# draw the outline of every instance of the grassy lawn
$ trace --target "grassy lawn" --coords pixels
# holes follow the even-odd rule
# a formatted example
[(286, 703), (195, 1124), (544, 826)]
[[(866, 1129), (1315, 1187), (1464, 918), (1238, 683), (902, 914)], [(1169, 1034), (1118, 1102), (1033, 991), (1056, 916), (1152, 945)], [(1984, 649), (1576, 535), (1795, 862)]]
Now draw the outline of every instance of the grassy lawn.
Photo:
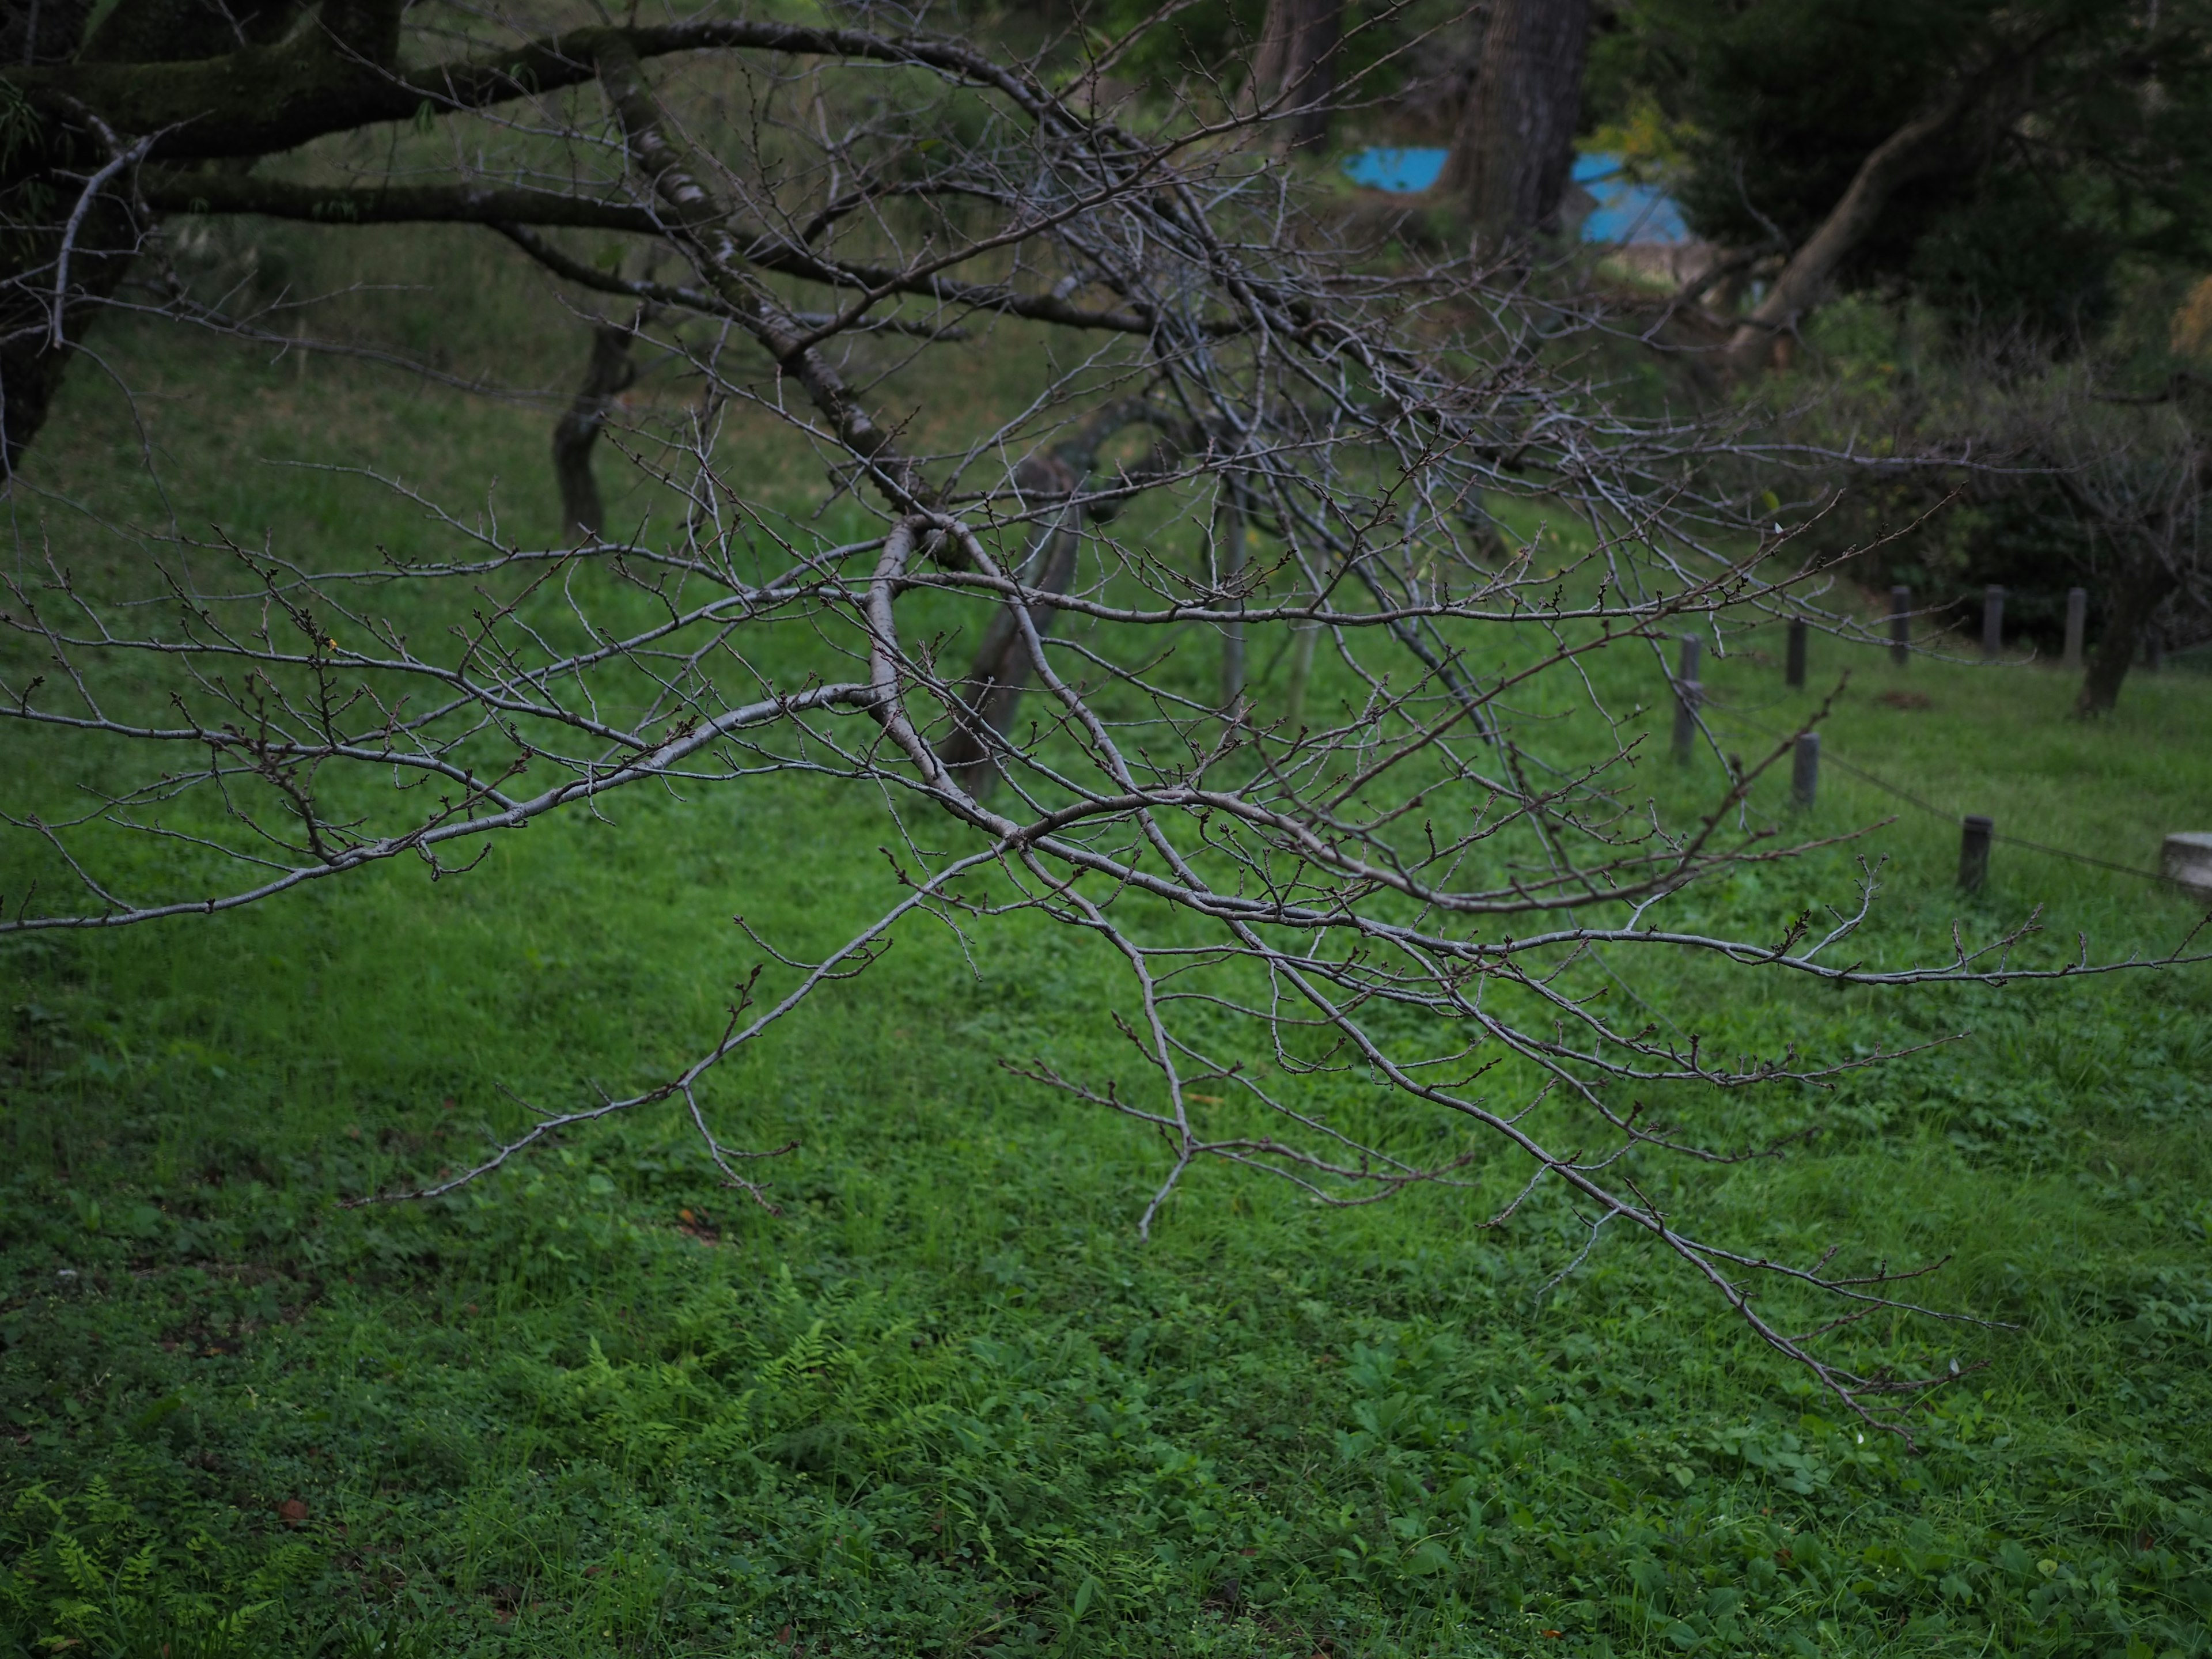
[[(1961, 1364), (1903, 1440), (1863, 1431), (1754, 1343), (1670, 1260), (1617, 1237), (1554, 1288), (1583, 1228), (1562, 1203), (1483, 1231), (1481, 1194), (1431, 1190), (1343, 1212), (1225, 1170), (1199, 1171), (1142, 1246), (1133, 1223), (1164, 1164), (1143, 1137), (1006, 1071), (1034, 1055), (1103, 1077), (1130, 1063), (1105, 1014), (1124, 994), (1103, 952), (1021, 917), (960, 942), (921, 927), (716, 1075), (709, 1103), (732, 1141), (797, 1147), (771, 1170), (781, 1217), (732, 1202), (683, 1122), (662, 1111), (610, 1123), (433, 1204), (344, 1209), (338, 1201), (454, 1164), (520, 1109), (647, 1084), (708, 1038), (755, 957), (732, 914), (800, 946), (832, 945), (893, 893), (878, 808), (817, 779), (782, 778), (687, 804), (641, 798), (501, 841), (465, 880), (392, 866), (214, 921), (0, 945), (9, 1031), (0, 1119), (0, 1629), (25, 1654), (1255, 1655), (2207, 1654), (2212, 1643), (2212, 975), (2201, 966), (2071, 984), (1913, 994), (1817, 991), (1702, 963), (1614, 955), (1623, 988), (1666, 1023), (1731, 1046), (1790, 1040), (1824, 1055), (1968, 1036), (1743, 1114), (1819, 1129), (1787, 1158), (1651, 1172), (1652, 1191), (1746, 1246), (1948, 1261), (1927, 1295), (2000, 1324), (1870, 1333), (1898, 1365)], [(2006, 834), (2144, 866), (2167, 830), (2212, 828), (2212, 678), (2138, 677), (2101, 725), (2067, 720), (2073, 684), (2046, 669), (1885, 660), (1822, 641), (1814, 691), (1850, 670), (1827, 752)], [(358, 479), (260, 467), (271, 451), (313, 460), (317, 399), (340, 398), (424, 470), (459, 451), (544, 517), (544, 413), (392, 389), (364, 370), (225, 368), (227, 420), (170, 421), (180, 514), (362, 543), (418, 533), (419, 519)], [(1856, 857), (1887, 859), (1879, 954), (1943, 953), (1954, 920), (1983, 938), (2032, 910), (2103, 957), (2170, 950), (2194, 913), (2154, 884), (2002, 843), (1983, 894), (1954, 893), (1958, 830), (1832, 764), (1813, 826), (1863, 840), (1731, 881), (1692, 914), (1758, 931), (1847, 887)], [(1723, 740), (1749, 756), (1813, 704), (1781, 689), (1778, 641), (1707, 669)], [(52, 458), (54, 488), (122, 490), (135, 428), (94, 390), (71, 390), (82, 419)], [(7, 735), (0, 760), (20, 796), (102, 764)], [(1645, 760), (1638, 778), (1677, 806), (1709, 793), (1718, 768)], [(1632, 692), (1650, 661), (1624, 650), (1598, 672)]]

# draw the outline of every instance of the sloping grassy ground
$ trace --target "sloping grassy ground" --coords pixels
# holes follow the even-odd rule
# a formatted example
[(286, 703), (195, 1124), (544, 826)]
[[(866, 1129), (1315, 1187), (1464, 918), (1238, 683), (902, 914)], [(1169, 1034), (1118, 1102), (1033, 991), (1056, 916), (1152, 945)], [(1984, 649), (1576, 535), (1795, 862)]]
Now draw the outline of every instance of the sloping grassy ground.
[[(712, 1104), (733, 1139), (799, 1148), (775, 1168), (782, 1218), (732, 1206), (673, 1118), (616, 1123), (440, 1204), (345, 1211), (336, 1201), (457, 1161), (514, 1106), (646, 1081), (708, 1034), (751, 957), (728, 916), (823, 945), (890, 890), (872, 810), (795, 780), (683, 806), (642, 802), (507, 841), (465, 881), (394, 870), (204, 926), (0, 946), (11, 1019), (0, 1172), (0, 1478), (6, 1485), (0, 1628), (24, 1652), (496, 1654), (2197, 1654), (2212, 1642), (2212, 1188), (2206, 1184), (2212, 978), (2202, 968), (2065, 987), (1912, 996), (1809, 992), (1693, 963), (1616, 959), (1622, 978), (1663, 1018), (1731, 1045), (1788, 1036), (1823, 1054), (1970, 1029), (1972, 1039), (1860, 1075), (1814, 1102), (1824, 1133), (1786, 1161), (1650, 1176), (1655, 1193), (1745, 1243), (1951, 1261), (1929, 1295), (2014, 1328), (1876, 1332), (1899, 1364), (1969, 1368), (1918, 1419), (1917, 1449), (1863, 1431), (1747, 1341), (1682, 1273), (1625, 1238), (1548, 1293), (1581, 1229), (1541, 1203), (1495, 1234), (1469, 1197), (1438, 1192), (1339, 1213), (1228, 1173), (1201, 1172), (1146, 1247), (1132, 1224), (1162, 1164), (1142, 1139), (1008, 1075), (998, 1060), (1037, 1054), (1103, 1076), (1125, 1062), (1102, 1012), (1119, 994), (1109, 964), (1079, 944), (1018, 922), (978, 937), (974, 974), (951, 940), (916, 929), (860, 983), (835, 988), (720, 1078)], [(1829, 752), (2034, 839), (2142, 864), (2166, 829), (2212, 824), (2211, 683), (2179, 674), (2131, 684), (2114, 720), (2071, 725), (2057, 676), (1859, 659), (1824, 647), (1815, 678), (1854, 667)], [(1939, 950), (1954, 915), (1982, 936), (2036, 902), (2110, 954), (2168, 946), (2191, 913), (2149, 884), (2002, 846), (1986, 894), (1952, 895), (1956, 827), (1906, 811), (1870, 844), (1892, 858), (1883, 951)], [(216, 517), (365, 538), (386, 530), (364, 486), (242, 465), (301, 414), (283, 367), (256, 392), (291, 413), (241, 413), (178, 444)], [(544, 418), (377, 391), (355, 378), (336, 391), (424, 458), (463, 445), (530, 495)], [(1735, 880), (1706, 914), (1760, 927), (1847, 875), (1847, 851)], [(1742, 659), (1706, 672), (1739, 720), (1789, 726), (1777, 668)], [(1868, 823), (1896, 803), (1832, 768), (1816, 824)], [(1650, 787), (1686, 803), (1701, 782), (1651, 762)], [(128, 428), (88, 415), (86, 430), (130, 459)]]

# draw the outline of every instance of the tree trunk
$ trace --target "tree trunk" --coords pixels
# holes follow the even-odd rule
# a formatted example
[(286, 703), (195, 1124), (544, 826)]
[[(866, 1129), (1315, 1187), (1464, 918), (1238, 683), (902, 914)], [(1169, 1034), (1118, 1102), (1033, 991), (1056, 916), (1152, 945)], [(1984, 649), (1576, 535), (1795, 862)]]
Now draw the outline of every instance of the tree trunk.
[(636, 370), (629, 354), (636, 327), (602, 322), (593, 326), (592, 349), (584, 380), (572, 404), (556, 426), (552, 443), (556, 477), (562, 501), (563, 535), (572, 543), (598, 539), (605, 527), (605, 515), (592, 466), (591, 452), (617, 397), (634, 382)]
[(2162, 560), (2149, 560), (2128, 573), (2113, 594), (2104, 631), (2093, 653), (2075, 706), (2076, 715), (2089, 717), (2108, 713), (2116, 706), (2118, 695), (2132, 663), (2142, 646), (2158, 607), (2179, 586), (2177, 575)]
[(1494, 0), (1477, 71), (1438, 189), (1463, 200), (1482, 237), (1497, 241), (1514, 240), (1554, 228), (1571, 171), (1589, 21), (1589, 0)]
[[(1036, 665), (1015, 607), (1009, 604), (994, 616), (963, 685), (957, 728), (940, 748), (939, 757), (962, 787), (978, 798), (988, 793), (997, 775), (996, 751), (1012, 730), (1024, 691)], [(1080, 508), (1072, 505), (1037, 526), (1020, 578), (1026, 586), (1053, 594), (1064, 593), (1073, 579), (1080, 543), (1073, 525), (1080, 520)], [(1029, 606), (1029, 620), (1041, 640), (1051, 633), (1058, 610), (1044, 599)]]
[(1767, 294), (1731, 338), (1726, 353), (1730, 371), (1741, 375), (1769, 366), (1778, 349), (1803, 318), (1823, 300), (1838, 267), (1870, 233), (1893, 194), (1899, 186), (1955, 159), (1954, 127), (1969, 106), (1969, 86), (1955, 82), (1937, 103), (1905, 124), (1867, 156), (1834, 208), (1790, 259)]
[(2024, 101), (2035, 62), (2069, 25), (2063, 21), (2004, 49), (1978, 70), (1961, 70), (1930, 103), (1869, 153), (1830, 214), (1791, 257), (1769, 293), (1733, 337), (1725, 355), (1729, 373), (1741, 374), (1766, 367), (1804, 316), (1823, 301), (1838, 268), (1873, 228), (1897, 188), (1926, 173), (1973, 166)]
[(1341, 33), (1343, 0), (1269, 0), (1251, 78), (1256, 108), (1279, 117), (1285, 138), (1292, 147), (1308, 147), (1320, 143), (1327, 136), (1334, 91), (1334, 58)]
[[(40, 429), (82, 336), (129, 273), (147, 229), (124, 198), (128, 173), (113, 177), (71, 229), (69, 222), (91, 178), (115, 159), (89, 127), (48, 117), (35, 138), (0, 161), (0, 480), (11, 479), (21, 456)], [(0, 62), (24, 66), (198, 62), (276, 40), (298, 14), (295, 0), (226, 9), (208, 0), (120, 0), (78, 50), (92, 6), (84, 0), (0, 0)], [(390, 11), (395, 42), (398, 11)]]
[(1285, 703), (1287, 725), (1295, 731), (1300, 726), (1317, 644), (1322, 624), (1310, 621), (1295, 623), (1291, 649)]
[[(1018, 580), (1043, 596), (1030, 603), (1027, 616), (1040, 641), (1049, 635), (1059, 612), (1050, 598), (1066, 592), (1077, 571), (1085, 507), (1078, 499), (1097, 465), (1098, 450), (1130, 424), (1151, 419), (1139, 399), (1109, 404), (1086, 421), (1073, 435), (1046, 454), (1031, 456), (1016, 470), (1016, 486), (1030, 503), (1060, 501), (1060, 509), (1036, 521)], [(998, 775), (997, 755), (1017, 716), (1020, 700), (1036, 665), (1019, 623), (1020, 608), (1009, 601), (994, 615), (952, 708), (954, 729), (939, 746), (938, 755), (963, 787), (979, 798), (988, 793)], [(1173, 447), (1163, 437), (1147, 462), (1129, 482), (1171, 474), (1176, 467)], [(1088, 517), (1101, 523), (1114, 517), (1121, 503), (1110, 498), (1090, 505)]]

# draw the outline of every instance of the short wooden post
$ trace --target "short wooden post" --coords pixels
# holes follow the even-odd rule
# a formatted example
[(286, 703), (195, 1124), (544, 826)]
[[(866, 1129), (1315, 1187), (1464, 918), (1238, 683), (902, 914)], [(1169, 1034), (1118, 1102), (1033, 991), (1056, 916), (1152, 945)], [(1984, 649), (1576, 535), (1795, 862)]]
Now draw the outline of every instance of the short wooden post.
[(2077, 672), (2083, 667), (2087, 593), (2085, 588), (2076, 586), (2069, 589), (2067, 599), (2063, 653), (2061, 665), (2066, 671)]
[(2001, 657), (2002, 649), (2002, 623), (2006, 590), (2002, 585), (1992, 584), (1986, 586), (1983, 613), (1982, 651), (1984, 659), (1992, 660)]
[(1675, 709), (1672, 745), (1674, 759), (1686, 762), (1692, 757), (1697, 733), (1696, 711), (1702, 690), (1698, 678), (1701, 644), (1695, 635), (1680, 635), (1678, 666), (1674, 678)]
[(1803, 618), (1792, 618), (1789, 623), (1785, 664), (1785, 685), (1792, 689), (1802, 689), (1806, 684), (1809, 625)]
[(1817, 732), (1804, 732), (1796, 737), (1793, 746), (1791, 789), (1793, 802), (1800, 810), (1810, 810), (1816, 802), (1821, 736)]
[(1893, 665), (1902, 667), (1909, 662), (1911, 641), (1911, 591), (1908, 586), (1899, 585), (1891, 588), (1891, 655)]
[(1980, 889), (1986, 882), (1993, 831), (1993, 820), (1986, 816), (1968, 815), (1963, 819), (1958, 881), (1959, 887), (1971, 893)]

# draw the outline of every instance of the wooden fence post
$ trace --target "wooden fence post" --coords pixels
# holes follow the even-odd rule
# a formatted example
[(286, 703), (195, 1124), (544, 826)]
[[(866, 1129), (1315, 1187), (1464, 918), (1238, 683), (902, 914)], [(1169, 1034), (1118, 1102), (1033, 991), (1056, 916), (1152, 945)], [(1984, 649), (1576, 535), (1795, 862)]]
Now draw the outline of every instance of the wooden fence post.
[(1817, 792), (1821, 736), (1817, 732), (1804, 732), (1796, 737), (1793, 746), (1791, 788), (1793, 802), (1800, 810), (1809, 810), (1814, 805)]
[(1789, 622), (1785, 664), (1785, 685), (1792, 689), (1802, 689), (1806, 682), (1809, 625), (1803, 618), (1793, 618)]
[(2078, 672), (2083, 667), (2087, 593), (2085, 588), (2075, 586), (2068, 591), (2063, 653), (2061, 667), (2069, 672)]
[(2002, 585), (1991, 584), (1986, 586), (1983, 612), (1982, 651), (1984, 660), (1995, 660), (2002, 654), (2002, 623), (2006, 590)]
[(1697, 732), (1695, 712), (1702, 691), (1698, 678), (1701, 644), (1696, 635), (1680, 635), (1677, 672), (1674, 678), (1675, 708), (1672, 749), (1674, 759), (1686, 763), (1692, 756)]
[(1993, 819), (1982, 815), (1968, 815), (1963, 818), (1958, 880), (1958, 885), (1969, 893), (1979, 890), (1986, 882), (1993, 831)]
[(1903, 667), (1910, 661), (1911, 592), (1908, 586), (1899, 585), (1891, 588), (1891, 655), (1893, 665)]

